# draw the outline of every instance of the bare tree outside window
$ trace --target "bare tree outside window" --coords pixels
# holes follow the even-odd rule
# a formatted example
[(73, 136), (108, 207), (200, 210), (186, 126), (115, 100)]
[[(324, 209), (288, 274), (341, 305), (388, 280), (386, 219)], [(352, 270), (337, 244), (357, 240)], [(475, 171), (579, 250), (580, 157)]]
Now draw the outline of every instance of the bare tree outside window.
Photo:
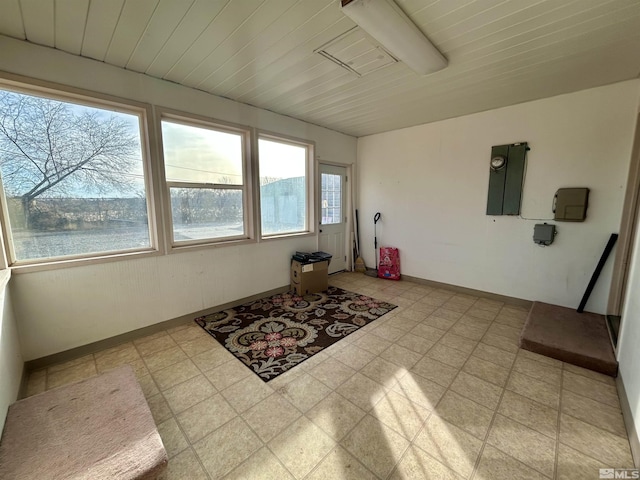
[[(9, 209), (14, 245), (18, 259), (27, 259), (88, 253), (149, 246), (146, 200), (138, 116), (13, 92), (0, 91), (0, 166), (5, 194)], [(115, 226), (135, 226), (137, 232), (120, 232)]]

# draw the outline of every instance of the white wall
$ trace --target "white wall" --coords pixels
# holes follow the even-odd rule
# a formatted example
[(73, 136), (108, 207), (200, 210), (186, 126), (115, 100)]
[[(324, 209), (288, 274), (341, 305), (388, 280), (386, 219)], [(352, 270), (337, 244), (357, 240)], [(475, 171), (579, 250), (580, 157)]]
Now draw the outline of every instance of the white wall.
[[(624, 384), (628, 403), (629, 403), (637, 437), (640, 433), (640, 352), (638, 348), (640, 342), (640, 222), (640, 216), (636, 228), (636, 237), (631, 260), (624, 308), (623, 306), (621, 329), (619, 338), (618, 349), (619, 374)], [(640, 463), (640, 458), (635, 458), (636, 463)]]
[[(577, 306), (610, 234), (618, 231), (630, 156), (640, 85), (640, 80), (621, 83), (358, 139), (359, 203), (362, 248), (367, 266), (373, 266), (373, 215), (378, 210), (383, 215), (378, 225), (378, 244), (399, 247), (403, 274), (529, 300), (537, 300), (570, 307)], [(553, 245), (542, 248), (532, 242), (533, 228), (538, 221), (506, 216), (486, 216), (486, 206), (491, 146), (529, 141), (528, 167), (524, 185), (522, 217), (542, 219), (552, 218), (551, 204), (556, 190), (562, 187), (589, 187), (591, 191), (587, 220), (583, 223), (557, 222), (558, 234)], [(612, 263), (610, 259), (587, 305), (587, 310), (602, 313), (606, 307)]]
[[(289, 257), (296, 250), (308, 251), (317, 248), (316, 236), (294, 239), (274, 240), (258, 244), (175, 253), (170, 255), (40, 272), (14, 274), (14, 304), (20, 328), (23, 354), (26, 361), (48, 355), (285, 285), (289, 282)], [(322, 160), (347, 164), (356, 163), (356, 139), (327, 129), (167, 82), (54, 50), (0, 36), (0, 70), (211, 117), (217, 119), (251, 126), (316, 142), (316, 156)]]
[(12, 306), (10, 289), (8, 282), (11, 272), (3, 269), (0, 273), (0, 435), (2, 433), (8, 407), (12, 403), (17, 399), (22, 376), (24, 363), (20, 349), (20, 343), (16, 326), (16, 322)]

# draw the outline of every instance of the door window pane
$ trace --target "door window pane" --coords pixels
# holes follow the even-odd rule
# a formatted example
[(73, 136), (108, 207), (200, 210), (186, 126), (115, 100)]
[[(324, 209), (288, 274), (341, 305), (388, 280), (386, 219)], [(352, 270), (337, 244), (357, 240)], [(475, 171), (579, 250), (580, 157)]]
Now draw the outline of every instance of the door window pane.
[(288, 144), (266, 139), (259, 139), (259, 148), (261, 226), (263, 235), (273, 235), (302, 232), (307, 230), (307, 173), (308, 151), (307, 147)]
[(135, 111), (128, 111), (126, 106), (108, 109), (15, 92), (0, 90), (0, 165), (6, 203), (9, 215), (7, 231), (13, 246), (13, 262), (124, 251), (151, 247), (144, 166), (140, 133), (142, 115)]
[(321, 176), (321, 224), (337, 224), (342, 223), (342, 176), (334, 174), (322, 173)]

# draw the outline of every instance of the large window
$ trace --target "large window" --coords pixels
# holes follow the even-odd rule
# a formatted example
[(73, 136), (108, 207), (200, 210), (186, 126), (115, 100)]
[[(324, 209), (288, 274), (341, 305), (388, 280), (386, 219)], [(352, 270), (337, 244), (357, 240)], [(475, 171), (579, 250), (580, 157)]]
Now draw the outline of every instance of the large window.
[(309, 231), (310, 220), (310, 190), (309, 167), (312, 156), (311, 145), (287, 141), (272, 137), (263, 136), (259, 137), (259, 169), (261, 224), (261, 232), (264, 237), (305, 232)]
[(3, 226), (11, 264), (37, 263), (54, 259), (102, 255), (108, 253), (152, 249), (144, 154), (146, 150), (140, 134), (145, 127), (145, 109), (77, 97), (66, 97), (56, 92), (15, 90), (0, 86), (0, 168), (2, 176), (4, 219)]
[(205, 122), (177, 117), (167, 116), (162, 119), (162, 138), (165, 167), (165, 174), (171, 214), (173, 245), (185, 245), (249, 238), (249, 225), (247, 212), (248, 194), (246, 187), (245, 174), (248, 161), (247, 143), (249, 134), (248, 130), (209, 124)]

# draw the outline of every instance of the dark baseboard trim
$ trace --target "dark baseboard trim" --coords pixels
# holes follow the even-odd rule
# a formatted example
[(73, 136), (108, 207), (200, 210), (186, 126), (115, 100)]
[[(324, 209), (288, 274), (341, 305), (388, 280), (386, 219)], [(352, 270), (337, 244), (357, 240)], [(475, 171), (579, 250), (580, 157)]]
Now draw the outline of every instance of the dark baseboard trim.
[(618, 375), (616, 382), (623, 418), (627, 432), (635, 467), (640, 469), (640, 439), (634, 423), (631, 407), (629, 403), (623, 380), (621, 375)]
[(265, 297), (285, 292), (290, 290), (290, 284), (234, 301), (212, 307), (148, 326), (95, 342), (43, 357), (25, 362), (23, 373), (23, 378), (19, 398), (23, 398), (22, 394), (26, 389), (26, 377), (29, 372), (74, 359), (144, 337), (161, 331), (179, 326), (192, 321), (196, 317), (213, 313), (238, 306)]
[(454, 291), (460, 293), (475, 296), (477, 296), (529, 309), (533, 305), (532, 301), (522, 299), (468, 288), (450, 284), (443, 283), (402, 274), (401, 279), (407, 280), (412, 282), (429, 286), (436, 288), (440, 288)]

